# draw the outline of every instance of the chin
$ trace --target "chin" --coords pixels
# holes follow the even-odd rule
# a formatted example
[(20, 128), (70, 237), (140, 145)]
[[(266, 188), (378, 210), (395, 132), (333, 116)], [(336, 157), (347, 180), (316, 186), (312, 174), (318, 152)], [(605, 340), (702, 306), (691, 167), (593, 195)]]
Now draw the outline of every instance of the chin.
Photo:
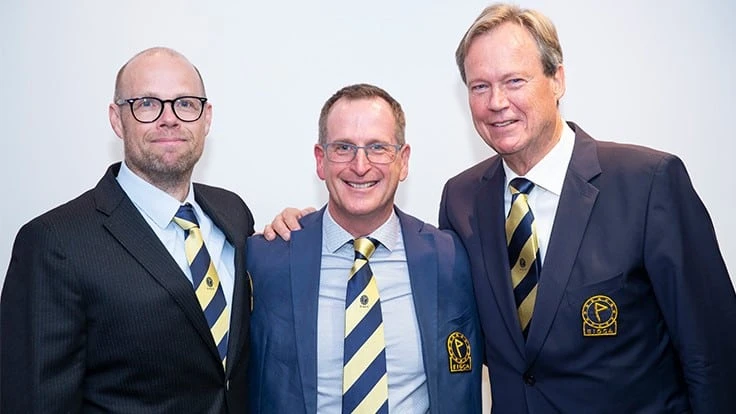
[(357, 217), (363, 217), (371, 215), (375, 213), (376, 209), (375, 208), (367, 207), (358, 207), (354, 208), (350, 208), (346, 210), (347, 213), (352, 216)]

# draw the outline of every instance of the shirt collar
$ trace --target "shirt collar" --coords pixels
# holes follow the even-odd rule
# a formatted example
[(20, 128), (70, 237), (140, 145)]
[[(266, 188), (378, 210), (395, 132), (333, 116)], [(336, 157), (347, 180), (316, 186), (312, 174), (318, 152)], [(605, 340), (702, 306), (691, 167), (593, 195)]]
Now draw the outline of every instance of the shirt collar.
[[(349, 243), (354, 239), (352, 235), (335, 222), (329, 212), (329, 208), (325, 208), (323, 219), (323, 241), (327, 251), (334, 253), (347, 243)], [(378, 228), (368, 235), (377, 240), (389, 251), (395, 249), (398, 243), (401, 232), (400, 222), (396, 213), (393, 209), (390, 217)]]
[[(169, 225), (177, 211), (179, 207), (183, 204), (165, 192), (144, 180), (129, 169), (123, 161), (117, 177), (118, 182), (124, 191), (137, 208), (144, 214), (150, 218), (157, 226), (163, 229)], [(203, 213), (194, 200), (194, 195), (193, 186), (190, 181), (188, 194), (184, 203), (188, 203), (192, 204), (198, 217), (202, 217)]]
[[(560, 195), (569, 163), (571, 159), (575, 140), (575, 133), (563, 119), (563, 129), (560, 139), (550, 152), (541, 159), (525, 176), (537, 186), (541, 187), (550, 192), (558, 196)], [(503, 166), (506, 178), (506, 189), (511, 180), (519, 176), (503, 160)]]

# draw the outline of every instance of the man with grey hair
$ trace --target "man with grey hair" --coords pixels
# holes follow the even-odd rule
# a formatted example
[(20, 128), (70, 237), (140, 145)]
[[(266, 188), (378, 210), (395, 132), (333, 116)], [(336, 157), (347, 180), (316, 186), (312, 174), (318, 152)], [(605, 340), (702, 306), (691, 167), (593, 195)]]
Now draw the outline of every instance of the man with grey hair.
[(109, 117), (113, 130), (123, 140), (124, 162), (112, 165), (94, 189), (44, 214), (23, 226), (17, 235), (0, 302), (0, 411), (4, 413), (101, 412), (140, 413), (241, 413), (247, 411), (246, 362), (248, 358), (249, 286), (244, 261), (246, 236), (253, 233), (253, 217), (242, 199), (230, 191), (190, 182), (193, 170), (202, 153), (213, 113), (199, 72), (182, 54), (167, 48), (152, 48), (135, 55), (118, 71), (113, 104), (109, 104)]
[(561, 47), (553, 23), (539, 12), (499, 3), (485, 9), (467, 31), (456, 51), (457, 64), (467, 91), (473, 121), (478, 134), (497, 154), (450, 179), (443, 190), (439, 220), (440, 227), (455, 230), (462, 238), (471, 258), (475, 292), (484, 333), (486, 362), (489, 368), (494, 411), (504, 413), (571, 413), (736, 412), (733, 374), (736, 370), (736, 334), (736, 296), (717, 243), (709, 214), (694, 190), (682, 161), (673, 155), (642, 147), (594, 140), (578, 124), (563, 121), (558, 104), (566, 89)]

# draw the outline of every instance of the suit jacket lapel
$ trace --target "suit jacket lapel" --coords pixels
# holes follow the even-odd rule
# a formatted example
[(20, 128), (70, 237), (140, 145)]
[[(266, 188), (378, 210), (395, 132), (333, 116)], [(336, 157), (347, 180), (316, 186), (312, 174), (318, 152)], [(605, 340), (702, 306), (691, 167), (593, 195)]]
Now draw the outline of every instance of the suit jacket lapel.
[(532, 365), (542, 346), (553, 321), (565, 290), (593, 207), (598, 194), (598, 189), (588, 182), (601, 172), (595, 141), (574, 124), (569, 124), (576, 132), (575, 143), (571, 160), (565, 177), (546, 255), (544, 259), (539, 284), (539, 288), (527, 343), (527, 362)]
[[(222, 211), (210, 200), (197, 191), (197, 186), (195, 183), (195, 199), (220, 230), (225, 234), (227, 241), (233, 245), (235, 258), (233, 295), (230, 313), (230, 324), (228, 342), (227, 372), (229, 373), (237, 360), (243, 347), (241, 343), (241, 334), (244, 312), (250, 312), (250, 303), (246, 301), (246, 292), (250, 292), (249, 282), (246, 277), (245, 258), (245, 244), (248, 234), (239, 234), (227, 216), (227, 212)], [(213, 341), (213, 349), (219, 361), (219, 355)]]
[(306, 408), (306, 412), (317, 412), (317, 324), (321, 262), (323, 209), (303, 218), (301, 222), (302, 230), (292, 233), (290, 245), (291, 254), (290, 271), (295, 335), (297, 347), (297, 358)]
[(504, 194), (505, 188), (505, 176), (500, 157), (496, 157), (496, 162), (491, 165), (485, 175), (476, 195), (475, 214), (478, 219), (478, 231), (481, 243), (481, 248), (485, 266), (485, 273), (509, 334), (513, 339), (520, 354), (524, 355), (525, 342), (522, 335), (512, 289), (505, 230)]
[(105, 227), (111, 234), (149, 273), (163, 288), (167, 290), (181, 308), (205, 342), (209, 344), (214, 357), (219, 360), (219, 356), (212, 340), (208, 325), (200, 307), (191, 285), (177, 264), (138, 211), (119, 186), (115, 178), (119, 169), (119, 163), (110, 167), (105, 175), (94, 190), (97, 209), (108, 216)]
[(423, 352), (424, 364), (431, 406), (438, 406), (441, 393), (439, 387), (439, 374), (436, 370), (436, 359), (440, 353), (437, 347), (438, 329), (438, 261), (437, 252), (431, 234), (422, 232), (423, 223), (395, 208), (401, 224), (414, 305), (418, 322)]

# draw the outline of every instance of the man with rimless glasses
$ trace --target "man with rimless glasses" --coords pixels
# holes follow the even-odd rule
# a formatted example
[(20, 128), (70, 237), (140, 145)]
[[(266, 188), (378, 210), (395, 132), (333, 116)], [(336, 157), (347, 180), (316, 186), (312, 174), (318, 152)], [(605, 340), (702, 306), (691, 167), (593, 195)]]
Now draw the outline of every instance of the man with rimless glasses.
[(24, 225), (17, 236), (0, 303), (1, 370), (0, 413), (110, 412), (133, 413), (247, 413), (246, 371), (250, 292), (244, 260), (245, 237), (253, 233), (253, 217), (242, 199), (230, 191), (191, 182), (192, 172), (203, 151), (213, 113), (199, 72), (185, 57), (169, 48), (152, 48), (135, 55), (118, 72), (113, 103), (108, 108), (112, 128), (123, 141), (124, 162), (112, 165), (94, 189)]
[(290, 240), (267, 241), (260, 235), (249, 238), (246, 259), (253, 284), (254, 306), (251, 318), (251, 353), (249, 371), (249, 393), (251, 413), (387, 413), (476, 413), (481, 411), (481, 336), (472, 288), (467, 255), (455, 233), (441, 231), (399, 210), (393, 203), (399, 182), (407, 178), (410, 149), (404, 138), (405, 118), (400, 104), (383, 89), (362, 83), (341, 89), (324, 104), (319, 120), (319, 142), (313, 147), (318, 177), (326, 182), (329, 198), (325, 208), (301, 218), (302, 231), (294, 232)]

